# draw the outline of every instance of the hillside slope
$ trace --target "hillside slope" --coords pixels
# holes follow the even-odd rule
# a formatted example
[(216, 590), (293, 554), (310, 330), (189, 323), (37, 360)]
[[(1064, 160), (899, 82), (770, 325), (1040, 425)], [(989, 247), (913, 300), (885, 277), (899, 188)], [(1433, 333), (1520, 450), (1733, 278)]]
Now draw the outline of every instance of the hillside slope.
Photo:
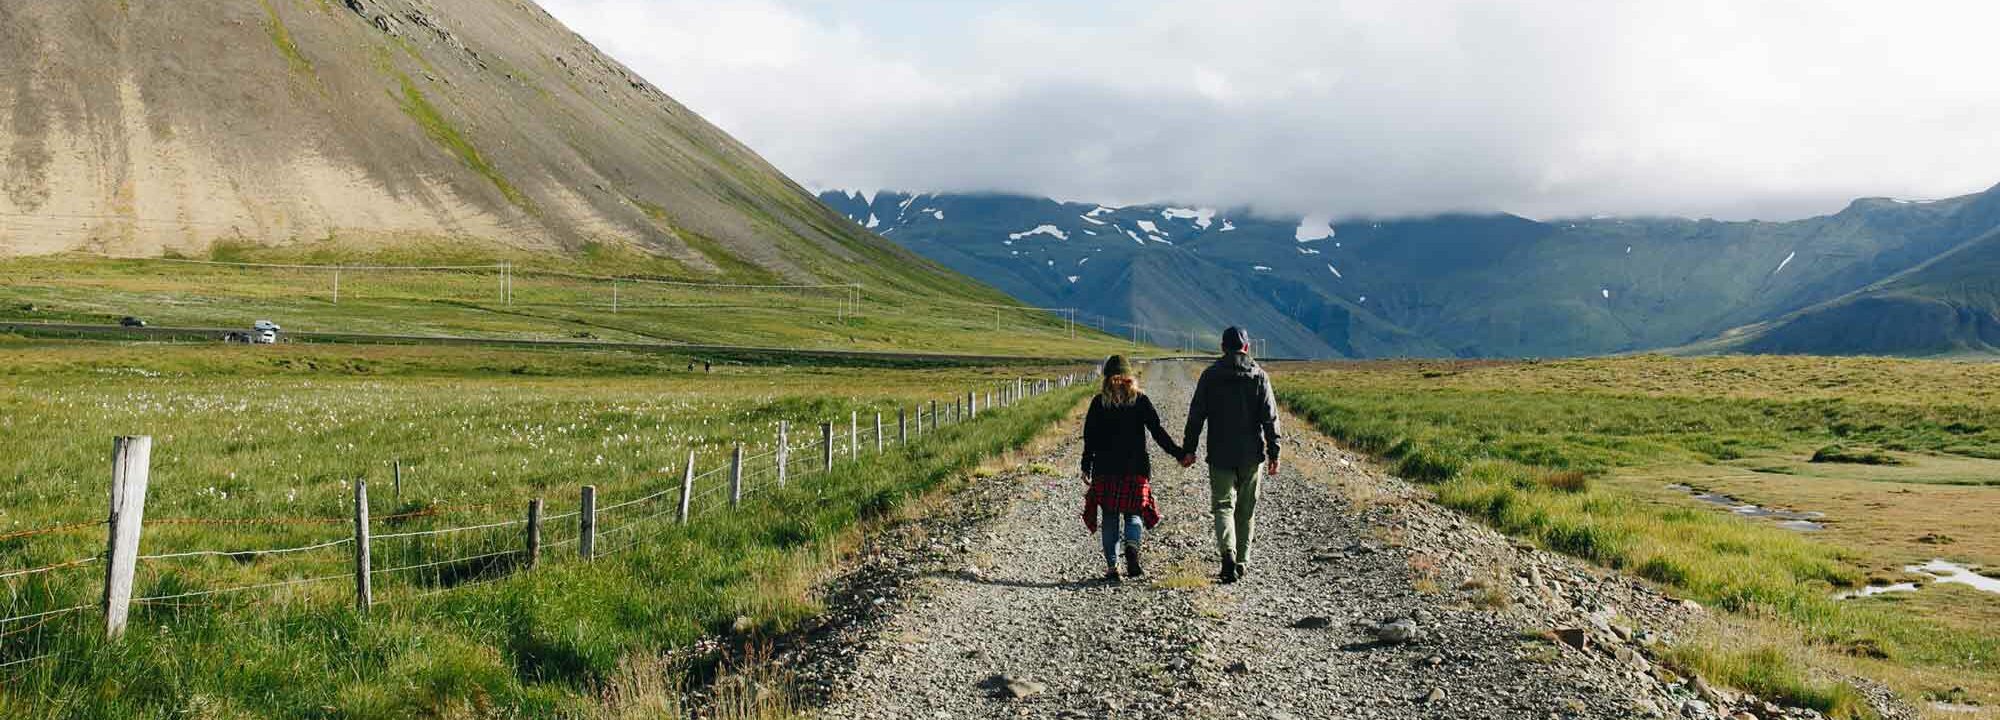
[(757, 155), (573, 33), (533, 3), (466, 0), (264, 0), (218, 3), (177, 3), (142, 0), (0, 0), (0, 55), (17, 60), (0, 64), (0, 149), (0, 255), (86, 250), (148, 255), (164, 251), (199, 252), (218, 239), (273, 243), (314, 240), (389, 247), (416, 240), (474, 240), (528, 250), (573, 250), (596, 244), (627, 244), (677, 261), (684, 275), (845, 281), (993, 296), (843, 221)]
[(2000, 233), (1989, 233), (1910, 270), (1842, 298), (1797, 312), (1737, 337), (1721, 347), (1733, 351), (1775, 354), (1816, 353), (1917, 355), (2000, 354)]
[[(1227, 321), (1250, 325), (1273, 342), (1273, 353), (1325, 357), (1441, 356), (1492, 357), (1592, 355), (1684, 346), (1848, 296), (1918, 267), (2000, 226), (2000, 191), (1929, 202), (1861, 199), (1836, 214), (1788, 222), (1602, 218), (1538, 221), (1507, 215), (1451, 215), (1418, 219), (1341, 221), (1328, 226), (1255, 216), (1246, 211), (1146, 205), (1118, 208), (1003, 195), (864, 195), (831, 190), (820, 198), (852, 219), (918, 252), (1038, 304), (1075, 305), (1091, 313), (1203, 336)], [(1926, 353), (1967, 345), (1894, 336), (1857, 346), (1828, 335), (1831, 329), (1799, 326), (1783, 351)], [(1927, 297), (1952, 283), (1927, 282), (1904, 293)]]

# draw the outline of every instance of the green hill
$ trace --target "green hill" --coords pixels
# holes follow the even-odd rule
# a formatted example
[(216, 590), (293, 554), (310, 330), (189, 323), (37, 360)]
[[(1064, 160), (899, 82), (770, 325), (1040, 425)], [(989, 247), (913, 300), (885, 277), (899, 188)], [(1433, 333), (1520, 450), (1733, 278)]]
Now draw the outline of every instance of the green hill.
[[(468, 0), (270, 0), (182, 5), (101, 1), (13, 0), (0, 4), (0, 57), (0, 94), (9, 117), (0, 128), (0, 320), (103, 323), (131, 314), (159, 324), (234, 328), (265, 317), (295, 329), (482, 336), (547, 337), (1024, 353), (1078, 350), (1066, 322), (1016, 312), (1003, 326), (957, 317), (949, 308), (1016, 301), (847, 222), (750, 150), (565, 27), (533, 3)], [(426, 273), (347, 270), (336, 283), (332, 268), (245, 268), (105, 260), (91, 255), (314, 265), (513, 265), (506, 278), (496, 268)], [(667, 286), (639, 281), (844, 286), (790, 290)], [(557, 274), (628, 278), (623, 285)]]

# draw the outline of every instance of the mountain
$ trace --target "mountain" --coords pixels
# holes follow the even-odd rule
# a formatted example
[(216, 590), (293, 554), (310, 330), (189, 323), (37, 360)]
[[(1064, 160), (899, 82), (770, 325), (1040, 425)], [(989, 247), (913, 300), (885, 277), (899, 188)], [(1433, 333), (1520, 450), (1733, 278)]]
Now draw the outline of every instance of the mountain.
[(332, 240), (364, 246), (461, 239), (558, 253), (614, 243), (674, 259), (689, 277), (830, 280), (1000, 298), (847, 222), (750, 150), (569, 30), (532, 2), (473, 0), (257, 0), (189, 3), (140, 0), (0, 0), (0, 150), (0, 256), (88, 250), (125, 254), (199, 252), (219, 240), (279, 243)]
[[(1785, 222), (1606, 217), (1541, 221), (1501, 214), (1344, 221), (1322, 226), (1231, 210), (1151, 205), (1115, 208), (1009, 195), (822, 192), (822, 202), (896, 242), (1035, 304), (1068, 307), (1207, 339), (1222, 323), (1244, 324), (1271, 341), (1273, 353), (1319, 357), (1451, 356), (1472, 357), (1575, 356), (1674, 348), (1704, 343), (1711, 349), (1758, 352), (1929, 354), (1993, 348), (1996, 288), (1974, 267), (2000, 255), (2000, 241), (1986, 237), (2000, 226), (2000, 189), (1957, 198), (1922, 202), (1862, 198), (1836, 214)], [(1871, 339), (1855, 340), (1856, 322), (1879, 324)]]

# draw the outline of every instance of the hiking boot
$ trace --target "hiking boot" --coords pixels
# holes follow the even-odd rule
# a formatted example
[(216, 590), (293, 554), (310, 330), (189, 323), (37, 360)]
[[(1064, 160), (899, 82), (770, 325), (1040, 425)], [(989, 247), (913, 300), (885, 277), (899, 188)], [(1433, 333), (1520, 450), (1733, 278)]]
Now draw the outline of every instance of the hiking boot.
[(1235, 578), (1240, 581), (1248, 575), (1248, 571), (1247, 564), (1239, 562), (1235, 564), (1234, 569)]
[(1124, 549), (1125, 573), (1128, 577), (1137, 578), (1143, 576), (1143, 570), (1140, 563), (1138, 546), (1128, 543)]
[(1224, 555), (1222, 559), (1222, 568), (1219, 577), (1219, 581), (1224, 584), (1234, 583), (1238, 578), (1238, 567), (1232, 555)]
[(1109, 584), (1120, 584), (1122, 579), (1116, 567), (1108, 567), (1103, 576), (1103, 581)]

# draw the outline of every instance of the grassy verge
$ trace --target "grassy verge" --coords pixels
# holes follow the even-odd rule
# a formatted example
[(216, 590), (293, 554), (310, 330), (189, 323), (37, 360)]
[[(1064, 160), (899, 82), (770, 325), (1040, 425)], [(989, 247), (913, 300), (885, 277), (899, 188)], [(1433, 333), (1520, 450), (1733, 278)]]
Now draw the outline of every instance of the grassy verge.
[[(1076, 405), (1083, 389), (1036, 398), (924, 436), (918, 443), (761, 491), (736, 512), (711, 503), (688, 527), (662, 521), (635, 526), (644, 541), (592, 563), (552, 549), (538, 568), (451, 568), (411, 581), (378, 579), (379, 605), (365, 616), (353, 609), (349, 584), (337, 582), (139, 607), (126, 640), (107, 645), (86, 622), (51, 639), (60, 661), (30, 665), (0, 689), (0, 715), (46, 717), (596, 717), (634, 690), (672, 682), (675, 667), (658, 660), (710, 633), (781, 631), (818, 610), (808, 592), (824, 563), (851, 545), (854, 529), (1002, 451), (1021, 446)], [(562, 363), (541, 354), (444, 353), (399, 348), (360, 358), (317, 354), (253, 372), (211, 349), (166, 350), (136, 373), (105, 374), (53, 365), (21, 374), (0, 397), (0, 423), (46, 440), (43, 453), (18, 446), (3, 461), (14, 482), (4, 505), (13, 520), (34, 524), (97, 514), (106, 431), (152, 431), (157, 439), (151, 516), (240, 517), (343, 515), (341, 479), (366, 474), (385, 486), (380, 457), (437, 450), (444, 440), (473, 439), (409, 478), (424, 485), (419, 506), (494, 505), (502, 518), (518, 513), (520, 497), (547, 495), (551, 513), (572, 509), (575, 485), (599, 483), (609, 503), (658, 487), (657, 467), (689, 448), (734, 444), (733, 427), (900, 405), (969, 383), (1014, 376), (996, 368), (911, 371), (734, 367), (690, 377), (649, 357), (601, 356), (575, 362), (580, 377), (522, 377), (506, 371), (507, 362)], [(140, 579), (142, 596), (311, 573), (313, 562), (343, 562), (337, 552), (317, 560), (206, 558)], [(148, 528), (146, 552), (197, 547), (269, 547), (342, 534), (319, 525), (272, 529), (197, 525)], [(0, 541), (9, 568), (87, 549), (102, 538), (88, 533)], [(426, 527), (382, 521), (379, 533)], [(495, 535), (510, 548), (519, 540), (512, 530)]]
[[(1374, 364), (1291, 367), (1279, 381), (1282, 398), (1293, 410), (1342, 442), (1384, 459), (1398, 475), (1431, 484), (1440, 502), (1551, 549), (1632, 573), (1729, 612), (1757, 640), (1689, 644), (1678, 659), (1738, 687), (1839, 715), (1861, 711), (1854, 689), (1813, 678), (1812, 665), (1826, 665), (1882, 678), (1914, 698), (1962, 685), (1987, 692), (2000, 687), (2000, 636), (1981, 620), (2000, 598), (1963, 593), (1964, 605), (1835, 599), (1836, 591), (1870, 582), (1872, 562), (1889, 553), (1867, 529), (1843, 529), (1841, 515), (1828, 518), (1835, 529), (1821, 536), (1793, 532), (1659, 489), (1666, 482), (1687, 482), (1681, 468), (1698, 467), (1748, 474), (1744, 467), (1797, 462), (1837, 442), (1892, 449), (1929, 462), (1978, 462), (1994, 455), (2000, 411), (1990, 404), (1961, 404), (1883, 387), (1914, 377), (1914, 385), (1946, 385), (1993, 370), (1948, 363), (1904, 363), (1832, 388), (1811, 378), (1852, 377), (1838, 359), (1788, 367), (1794, 360), (1640, 358), (1536, 364)], [(1770, 483), (1807, 499), (1818, 478), (1772, 474)], [(1887, 500), (1908, 487), (1902, 482), (1868, 481), (1843, 485)], [(1790, 399), (1763, 394), (1789, 384), (1813, 386)]]
[[(293, 331), (555, 340), (572, 339), (1044, 357), (1096, 356), (1133, 349), (1129, 343), (1088, 328), (1073, 329), (1061, 318), (1042, 313), (969, 310), (963, 293), (871, 285), (860, 288), (858, 305), (852, 287), (796, 288), (684, 286), (665, 281), (768, 283), (774, 279), (738, 261), (716, 260), (731, 273), (721, 277), (697, 275), (671, 258), (621, 246), (591, 245), (569, 254), (540, 253), (467, 242), (414, 243), (380, 248), (332, 239), (280, 247), (220, 242), (200, 257), (134, 260), (68, 255), (0, 259), (0, 321), (111, 325), (130, 315), (162, 327), (248, 328), (254, 320), (272, 320)], [(249, 262), (310, 267), (241, 267), (188, 263), (180, 260)], [(460, 267), (455, 270), (373, 270), (354, 266)]]

